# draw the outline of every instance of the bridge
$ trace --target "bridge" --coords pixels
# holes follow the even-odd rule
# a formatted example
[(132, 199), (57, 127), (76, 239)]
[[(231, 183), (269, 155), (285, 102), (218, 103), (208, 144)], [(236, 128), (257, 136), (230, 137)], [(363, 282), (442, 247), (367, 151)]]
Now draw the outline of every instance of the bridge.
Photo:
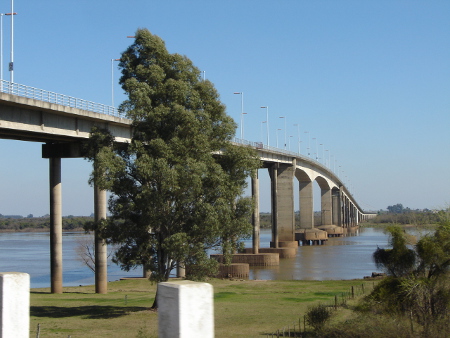
[[(82, 157), (82, 143), (87, 140), (92, 127), (96, 126), (108, 129), (118, 142), (130, 142), (132, 134), (131, 120), (122, 117), (114, 107), (104, 105), (2, 80), (0, 84), (0, 138), (43, 143), (41, 157), (49, 159), (50, 190), (50, 228), (51, 288), (53, 293), (62, 293), (62, 213), (61, 190), (61, 159)], [(254, 147), (265, 167), (269, 171), (271, 186), (272, 241), (271, 245), (275, 250), (297, 246), (300, 240), (303, 244), (318, 243), (326, 240), (328, 236), (340, 235), (348, 229), (356, 227), (362, 221), (374, 215), (365, 213), (337, 175), (320, 163), (297, 153), (239, 139), (235, 139), (235, 144)], [(106, 244), (95, 234), (96, 258), (96, 293), (107, 293)], [(251, 178), (252, 194), (255, 201), (255, 208), (253, 218), (253, 246), (250, 252), (257, 254), (265, 250), (259, 248), (259, 174)], [(94, 187), (94, 213), (96, 221), (106, 217), (106, 192)], [(316, 180), (321, 190), (321, 227), (315, 228), (314, 223), (313, 196), (313, 184)], [(296, 231), (294, 197), (294, 180), (298, 180), (299, 190), (300, 230)]]

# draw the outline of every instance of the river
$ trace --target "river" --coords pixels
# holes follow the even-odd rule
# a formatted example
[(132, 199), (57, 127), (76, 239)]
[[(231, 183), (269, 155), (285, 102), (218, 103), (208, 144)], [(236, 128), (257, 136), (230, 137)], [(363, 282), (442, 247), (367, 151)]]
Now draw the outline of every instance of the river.
[[(340, 279), (354, 279), (369, 275), (376, 269), (371, 257), (377, 246), (386, 247), (389, 238), (381, 229), (373, 228), (361, 228), (355, 236), (336, 238), (330, 238), (324, 246), (300, 246), (296, 258), (280, 260), (280, 265), (275, 267), (252, 267), (250, 273), (250, 279), (261, 279), (284, 280), (292, 279), (313, 280)], [(31, 277), (31, 288), (50, 287), (49, 233), (39, 232), (30, 233), (0, 233), (0, 271), (5, 272), (17, 271), (29, 273)], [(89, 235), (78, 232), (64, 232), (63, 237), (63, 286), (73, 286), (94, 284), (94, 274), (80, 261), (76, 252), (76, 248), (81, 240)], [(108, 270), (108, 280), (113, 281), (126, 276), (140, 276), (142, 270), (138, 269), (128, 272), (121, 271), (117, 265), (110, 263)], [(271, 239), (270, 230), (264, 228), (261, 235), (261, 247), (268, 247)], [(247, 247), (251, 247), (251, 240), (247, 241)]]

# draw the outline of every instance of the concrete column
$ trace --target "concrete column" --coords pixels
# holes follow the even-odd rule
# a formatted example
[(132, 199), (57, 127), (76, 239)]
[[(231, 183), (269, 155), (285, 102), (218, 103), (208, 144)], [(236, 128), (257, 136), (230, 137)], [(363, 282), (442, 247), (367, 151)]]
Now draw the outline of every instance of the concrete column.
[(252, 175), (251, 181), (252, 195), (254, 206), (252, 217), (253, 233), (252, 240), (253, 254), (258, 254), (260, 245), (260, 220), (259, 197), (259, 182), (258, 171), (257, 169), (253, 177)]
[(277, 191), (278, 167), (278, 163), (274, 163), (269, 169), (269, 173), (271, 180), (271, 208), (272, 230), (272, 243), (274, 243), (275, 248), (278, 248), (278, 223), (277, 225), (278, 217), (278, 207), (277, 209), (278, 203), (277, 199), (278, 197)]
[(29, 329), (30, 325), (30, 278), (29, 274), (17, 272), (6, 272), (4, 273), (0, 273), (0, 338), (7, 338), (11, 337), (18, 338), (28, 338), (30, 335)]
[(321, 225), (329, 225), (333, 224), (332, 221), (332, 196), (330, 187), (325, 189), (321, 189)]
[(342, 226), (341, 217), (341, 204), (340, 195), (339, 191), (335, 191), (332, 195), (332, 224), (336, 225), (337, 226)]
[(184, 264), (180, 262), (178, 262), (177, 265), (177, 277), (180, 278), (184, 278), (186, 277), (186, 273)]
[(158, 337), (163, 338), (193, 337), (214, 338), (214, 317), (213, 294), (213, 288), (211, 284), (188, 281), (177, 281), (175, 282), (166, 282), (158, 284), (157, 298), (158, 310)]
[(49, 177), (50, 185), (50, 252), (51, 284), (51, 293), (63, 293), (63, 288), (62, 284), (63, 280), (62, 249), (62, 212), (61, 189), (61, 158), (49, 158), (50, 173)]
[(299, 181), (299, 193), (300, 215), (300, 228), (305, 229), (314, 229), (314, 223), (313, 200), (313, 181)]
[(278, 169), (277, 188), (277, 215), (278, 241), (284, 242), (295, 241), (295, 224), (294, 201), (294, 184), (295, 162), (294, 165), (286, 164), (280, 164)]
[[(105, 294), (107, 293), (107, 246), (106, 241), (101, 238), (99, 230), (95, 230), (95, 287), (96, 293)], [(106, 191), (100, 189), (95, 183), (94, 190), (94, 211), (95, 221), (98, 222), (106, 218)]]

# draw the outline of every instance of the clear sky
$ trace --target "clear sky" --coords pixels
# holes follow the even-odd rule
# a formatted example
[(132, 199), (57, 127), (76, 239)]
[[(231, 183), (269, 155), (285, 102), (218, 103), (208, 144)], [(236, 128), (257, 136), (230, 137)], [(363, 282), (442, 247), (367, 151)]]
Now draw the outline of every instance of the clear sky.
[[(186, 55), (214, 83), (229, 114), (240, 124), (242, 98), (233, 92), (244, 92), (244, 139), (267, 142), (264, 106), (269, 106), (269, 145), (284, 147), (284, 137), (292, 150), (298, 150), (298, 137), (302, 154), (306, 154), (309, 143), (311, 156), (329, 161), (349, 187), (362, 207), (369, 210), (377, 210), (398, 203), (411, 208), (442, 208), (448, 206), (450, 182), (450, 1), (389, 1), (215, 0), (133, 0), (123, 1), (89, 0), (67, 1), (45, 0), (36, 1), (14, 0), (14, 37), (14, 82), (101, 103), (112, 104), (111, 59), (118, 58), (132, 41), (126, 36), (133, 35), (138, 28), (146, 28), (163, 39), (170, 52)], [(0, 140), (0, 213), (41, 216), (49, 212), (48, 160), (41, 158), (41, 144)], [(64, 159), (62, 163), (63, 215), (89, 215), (93, 210), (93, 193), (87, 182), (91, 165), (82, 159)], [(9, 80), (7, 64), (10, 60), (10, 16), (3, 18), (4, 63), (4, 79)], [(270, 211), (267, 173), (262, 172), (262, 211)], [(119, 71), (114, 63), (115, 105), (125, 98), (118, 84)], [(10, 1), (1, 1), (0, 13), (11, 12)], [(237, 136), (242, 132), (239, 124)]]

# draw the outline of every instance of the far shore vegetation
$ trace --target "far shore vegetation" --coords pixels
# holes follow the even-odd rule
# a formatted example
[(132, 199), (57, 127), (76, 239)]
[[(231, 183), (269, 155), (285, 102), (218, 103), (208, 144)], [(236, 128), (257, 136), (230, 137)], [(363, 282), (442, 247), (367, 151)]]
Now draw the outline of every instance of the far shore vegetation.
[[(383, 227), (395, 224), (402, 226), (422, 226), (435, 225), (444, 217), (448, 214), (448, 209), (437, 210), (404, 208), (401, 203), (396, 205), (388, 206), (386, 210), (381, 210), (374, 212), (377, 216), (361, 223), (362, 226), (371, 227)], [(48, 214), (41, 217), (35, 217), (31, 214), (25, 217), (20, 215), (4, 215), (0, 214), (0, 232), (18, 232), (49, 231), (50, 227), (50, 218)], [(63, 217), (62, 222), (63, 231), (84, 231), (86, 225), (94, 221), (93, 215), (87, 216), (77, 216), (69, 215)], [(271, 212), (260, 212), (260, 226), (267, 229), (271, 227)], [(320, 225), (321, 218), (319, 212), (315, 212), (315, 221), (316, 225)], [(295, 214), (297, 227), (299, 227), (299, 214), (297, 210)]]

